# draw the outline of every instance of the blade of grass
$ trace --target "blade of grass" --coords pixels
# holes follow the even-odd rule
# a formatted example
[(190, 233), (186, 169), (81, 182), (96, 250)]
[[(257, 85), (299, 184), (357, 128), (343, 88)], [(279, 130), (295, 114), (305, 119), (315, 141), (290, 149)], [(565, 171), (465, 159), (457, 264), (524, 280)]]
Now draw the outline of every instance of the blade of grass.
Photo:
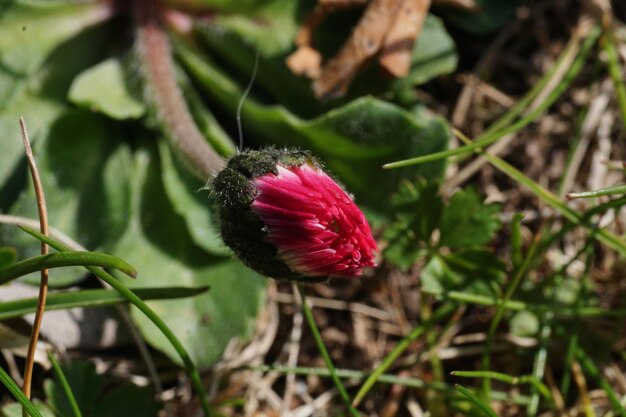
[(591, 48), (594, 44), (600, 34), (600, 28), (596, 26), (592, 28), (582, 44), (579, 53), (561, 82), (542, 103), (519, 120), (502, 129), (481, 135), (476, 141), (457, 148), (399, 161), (393, 162), (383, 165), (383, 169), (392, 169), (430, 162), (451, 157), (457, 155), (466, 154), (481, 149), (495, 142), (505, 136), (516, 132), (532, 122), (547, 109), (552, 106), (569, 87), (572, 82), (577, 76), (582, 68)]
[(523, 263), (522, 244), (521, 223), (524, 217), (523, 213), (516, 213), (513, 217), (511, 224), (511, 257), (513, 266), (513, 270), (518, 270)]
[(490, 371), (451, 371), (450, 375), (462, 377), (477, 378), (487, 378), (492, 379), (513, 385), (530, 384), (536, 388), (544, 398), (551, 399), (550, 389), (544, 384), (531, 375), (525, 375), (517, 377), (498, 372)]
[(50, 350), (47, 353), (53, 369), (55, 376), (60, 384), (62, 390), (66, 396), (72, 410), (74, 417), (82, 417), (82, 414), (66, 377), (54, 356)]
[(330, 374), (331, 378), (339, 392), (342, 399), (351, 415), (355, 417), (361, 416), (360, 414), (352, 404), (350, 400), (350, 397), (336, 372), (336, 370), (322, 339), (321, 335), (314, 319), (305, 297), (304, 287), (302, 283), (298, 283), (296, 287), (301, 299), (303, 313), (311, 330), (317, 346), (325, 362)]
[(610, 385), (602, 376), (599, 370), (593, 362), (580, 347), (577, 351), (576, 356), (585, 372), (591, 376), (603, 389), (606, 393), (608, 398), (616, 412), (623, 417), (626, 417), (626, 410), (620, 401), (618, 396)]
[(489, 126), (483, 134), (492, 133), (499, 130), (512, 123), (541, 93), (546, 91), (555, 80), (558, 80), (563, 66), (570, 66), (580, 51), (580, 46), (581, 38), (585, 36), (584, 31), (579, 32), (580, 29), (574, 31), (579, 34), (572, 37), (555, 62), (551, 67), (533, 87), (502, 116)]
[(626, 127), (626, 86), (624, 80), (623, 71), (619, 61), (619, 56), (615, 42), (615, 37), (612, 29), (608, 29), (603, 35), (601, 44), (605, 53), (606, 53), (608, 70), (614, 86), (621, 115), (622, 121)]
[(42, 417), (41, 414), (35, 406), (24, 394), (20, 388), (10, 376), (6, 372), (3, 368), (0, 367), (0, 382), (6, 387), (9, 392), (22, 406), (25, 411), (29, 413), (33, 417)]
[(616, 186), (604, 188), (596, 190), (580, 192), (576, 193), (569, 193), (565, 194), (566, 199), (589, 198), (595, 198), (605, 196), (622, 195), (626, 193), (626, 184), (622, 184)]
[[(597, 240), (618, 251), (621, 255), (626, 256), (626, 243), (619, 237), (605, 229), (599, 229), (589, 221), (585, 215), (569, 207), (555, 195), (500, 158), (485, 152), (481, 152), (493, 166), (515, 181), (523, 185), (539, 198), (556, 210), (564, 217), (576, 225), (583, 226), (590, 230)], [(471, 143), (471, 140), (462, 133), (455, 129), (455, 134), (461, 140), (467, 143)]]
[(355, 406), (359, 404), (367, 393), (368, 393), (380, 377), (397, 359), (409, 346), (415, 340), (433, 325), (453, 312), (457, 307), (455, 303), (450, 303), (442, 306), (431, 315), (430, 319), (417, 326), (395, 346), (393, 350), (389, 353), (378, 367), (374, 370), (363, 384), (352, 402)]
[[(529, 268), (534, 258), (541, 234), (540, 231), (535, 237), (531, 245), (521, 266), (516, 270), (512, 280), (507, 287), (503, 296), (499, 299), (496, 311), (493, 319), (490, 324), (487, 334), (482, 359), (482, 371), (488, 371), (490, 366), (491, 353), (496, 332), (506, 309), (505, 303), (511, 299)], [(484, 378), (482, 385), (482, 395), (485, 401), (489, 402), (489, 393), (491, 389), (489, 378)]]
[[(438, 382), (443, 382), (445, 377), (441, 360), (435, 350), (438, 337), (435, 331), (432, 328), (426, 331), (425, 338), (425, 346), (428, 351), (433, 353), (429, 355), (429, 361), (433, 381)], [(432, 416), (436, 417), (448, 414), (447, 408), (443, 398), (438, 392), (434, 391), (426, 392), (426, 406), (429, 410)], [(432, 315), (432, 301), (426, 293), (420, 291), (420, 319), (424, 322), (428, 321)]]
[[(200, 403), (206, 416), (213, 415), (209, 406), (208, 398), (198, 371), (190, 356), (180, 341), (163, 320), (145, 303), (132, 291), (123, 284), (117, 279), (102, 269), (89, 266), (87, 269), (99, 278), (105, 282), (127, 299), (143, 313), (161, 332), (171, 344), (181, 358), (185, 369), (190, 378), (195, 391), (199, 398)], [(23, 225), (19, 225), (20, 228), (37, 239), (46, 243), (55, 249), (61, 252), (71, 251), (66, 246), (30, 228)]]
[[(388, 384), (399, 385), (412, 388), (421, 389), (427, 388), (451, 395), (456, 395), (457, 393), (454, 387), (444, 382), (425, 381), (417, 378), (399, 376), (391, 374), (381, 374), (378, 380), (379, 383)], [(306, 376), (315, 376), (330, 377), (330, 371), (326, 368), (297, 367), (293, 367), (277, 365), (262, 365), (238, 368), (242, 370), (250, 370), (262, 372), (275, 372), (292, 374)], [(522, 395), (511, 395), (507, 393), (499, 391), (495, 391), (491, 394), (493, 399), (499, 401), (510, 401), (519, 405), (526, 405), (528, 398)], [(336, 369), (336, 374), (341, 378), (351, 380), (363, 380), (370, 375), (369, 373), (361, 371), (346, 369)]]
[(40, 270), (67, 266), (97, 266), (117, 269), (126, 274), (132, 277), (136, 277), (136, 272), (133, 267), (124, 261), (111, 255), (97, 252), (63, 252), (37, 256), (11, 264), (0, 271), (0, 285), (4, 284), (12, 280)]
[[(90, 308), (108, 306), (127, 302), (129, 301), (115, 290), (101, 289), (89, 289), (85, 290), (49, 294), (47, 298), (46, 310), (50, 311), (67, 309), (79, 307)], [(143, 300), (170, 299), (186, 298), (200, 294), (208, 290), (208, 287), (191, 288), (181, 287), (169, 287), (165, 288), (141, 288), (134, 291), (137, 296)], [(34, 312), (37, 305), (37, 298), (28, 298), (0, 303), (0, 320), (19, 317)]]
[[(540, 318), (541, 326), (539, 340), (539, 345), (534, 359), (532, 375), (536, 380), (540, 381), (544, 378), (547, 356), (547, 347), (552, 331), (552, 322), (553, 316), (551, 312), (547, 312)], [(530, 401), (527, 407), (527, 417), (533, 417), (537, 415), (540, 397), (539, 399), (538, 391), (535, 387), (531, 387), (532, 392)]]
[[(564, 361), (563, 374), (561, 381), (560, 388), (561, 395), (566, 398), (567, 397), (571, 381), (571, 368), (578, 349), (579, 333), (581, 321), (581, 317), (578, 315), (574, 317), (574, 325), (570, 332), (568, 339), (568, 344)], [(576, 308), (582, 307), (583, 300), (587, 299), (587, 295), (590, 287), (590, 272), (593, 262), (593, 246), (588, 238), (584, 250), (586, 256), (585, 263), (585, 269), (581, 280), (581, 284), (576, 299)]]
[[(557, 318), (596, 317), (621, 317), (626, 316), (626, 308), (608, 310), (600, 307), (576, 307), (558, 306), (547, 304), (535, 304), (517, 300), (510, 300), (503, 303), (505, 309), (515, 311), (531, 311), (537, 313), (552, 311)], [(452, 291), (444, 293), (429, 293), (443, 300), (476, 305), (493, 307), (499, 305), (499, 299), (477, 294), (467, 293), (456, 291)]]
[(458, 384), (454, 386), (458, 392), (468, 399), (478, 407), (486, 416), (491, 417), (499, 417), (495, 413), (489, 406), (484, 403), (473, 393), (468, 389)]

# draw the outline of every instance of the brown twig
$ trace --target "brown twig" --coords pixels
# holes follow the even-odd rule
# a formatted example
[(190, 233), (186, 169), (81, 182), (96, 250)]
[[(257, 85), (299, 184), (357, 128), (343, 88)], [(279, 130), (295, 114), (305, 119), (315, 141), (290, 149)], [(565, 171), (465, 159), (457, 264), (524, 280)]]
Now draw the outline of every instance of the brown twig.
[(171, 56), (170, 43), (161, 23), (161, 13), (160, 2), (156, 0), (134, 0), (133, 5), (137, 29), (135, 42), (141, 66), (144, 72), (145, 88), (148, 100), (156, 108), (158, 121), (161, 121), (172, 146), (183, 159), (191, 171), (203, 181), (207, 181), (225, 167), (225, 160), (215, 152), (202, 135), (192, 117), (179, 87), (176, 82), (175, 71)]
[[(48, 286), (48, 269), (42, 269), (41, 273), (38, 302), (29, 343), (24, 373), (23, 393), (26, 397), (30, 398), (35, 351), (39, 336), (43, 315), (45, 308)], [(40, 230), (43, 235), (48, 236), (48, 222), (46, 202), (41, 180), (32, 151), (24, 119), (20, 117), (20, 127), (26, 155), (34, 187), (37, 203), (40, 222)], [(42, 242), (41, 245), (41, 255), (47, 254), (49, 250), (48, 245)]]

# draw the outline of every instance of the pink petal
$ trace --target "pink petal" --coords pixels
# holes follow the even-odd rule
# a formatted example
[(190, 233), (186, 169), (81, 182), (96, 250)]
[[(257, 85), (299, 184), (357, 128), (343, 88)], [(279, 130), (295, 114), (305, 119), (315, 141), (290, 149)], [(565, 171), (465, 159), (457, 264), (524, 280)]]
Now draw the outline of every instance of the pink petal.
[(277, 166), (278, 174), (268, 174), (254, 179), (253, 183), (258, 194), (251, 207), (264, 223), (267, 230), (266, 240), (273, 244), (278, 250), (278, 257), (294, 271), (305, 276), (337, 276), (354, 277), (362, 275), (362, 268), (376, 265), (374, 259), (377, 247), (369, 226), (365, 217), (346, 192), (329, 176), (319, 168), (310, 164), (290, 167)]

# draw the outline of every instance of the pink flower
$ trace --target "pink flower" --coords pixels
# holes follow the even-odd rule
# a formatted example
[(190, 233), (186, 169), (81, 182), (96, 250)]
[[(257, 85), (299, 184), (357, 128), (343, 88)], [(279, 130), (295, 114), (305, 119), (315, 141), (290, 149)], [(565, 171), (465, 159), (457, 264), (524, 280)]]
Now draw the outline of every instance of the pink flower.
[(362, 275), (363, 268), (376, 265), (374, 259), (377, 247), (366, 218), (347, 193), (328, 175), (308, 152), (289, 150), (268, 149), (261, 151), (245, 151), (231, 158), (227, 166), (215, 179), (212, 185), (219, 211), (222, 237), (224, 241), (246, 265), (269, 277), (314, 282), (332, 276), (353, 277)]
[(360, 276), (364, 267), (376, 266), (374, 257), (377, 247), (366, 218), (347, 193), (329, 176), (313, 163), (308, 162), (302, 165), (288, 167), (277, 165), (278, 174), (271, 173), (255, 178), (252, 182), (258, 193), (251, 206), (253, 211), (261, 218), (267, 229), (266, 239), (278, 249), (277, 257), (293, 271), (306, 276), (318, 277), (327, 276)]

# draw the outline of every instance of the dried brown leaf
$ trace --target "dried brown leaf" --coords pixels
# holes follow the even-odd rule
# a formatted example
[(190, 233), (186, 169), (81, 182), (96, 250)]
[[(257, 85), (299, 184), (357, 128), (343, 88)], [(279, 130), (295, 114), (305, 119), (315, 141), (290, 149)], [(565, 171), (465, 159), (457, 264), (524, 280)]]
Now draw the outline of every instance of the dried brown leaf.
[(410, 70), (413, 46), (423, 27), (431, 2), (430, 0), (405, 0), (402, 4), (391, 27), (384, 41), (379, 60), (381, 66), (388, 72), (395, 77), (399, 78), (407, 75)]

